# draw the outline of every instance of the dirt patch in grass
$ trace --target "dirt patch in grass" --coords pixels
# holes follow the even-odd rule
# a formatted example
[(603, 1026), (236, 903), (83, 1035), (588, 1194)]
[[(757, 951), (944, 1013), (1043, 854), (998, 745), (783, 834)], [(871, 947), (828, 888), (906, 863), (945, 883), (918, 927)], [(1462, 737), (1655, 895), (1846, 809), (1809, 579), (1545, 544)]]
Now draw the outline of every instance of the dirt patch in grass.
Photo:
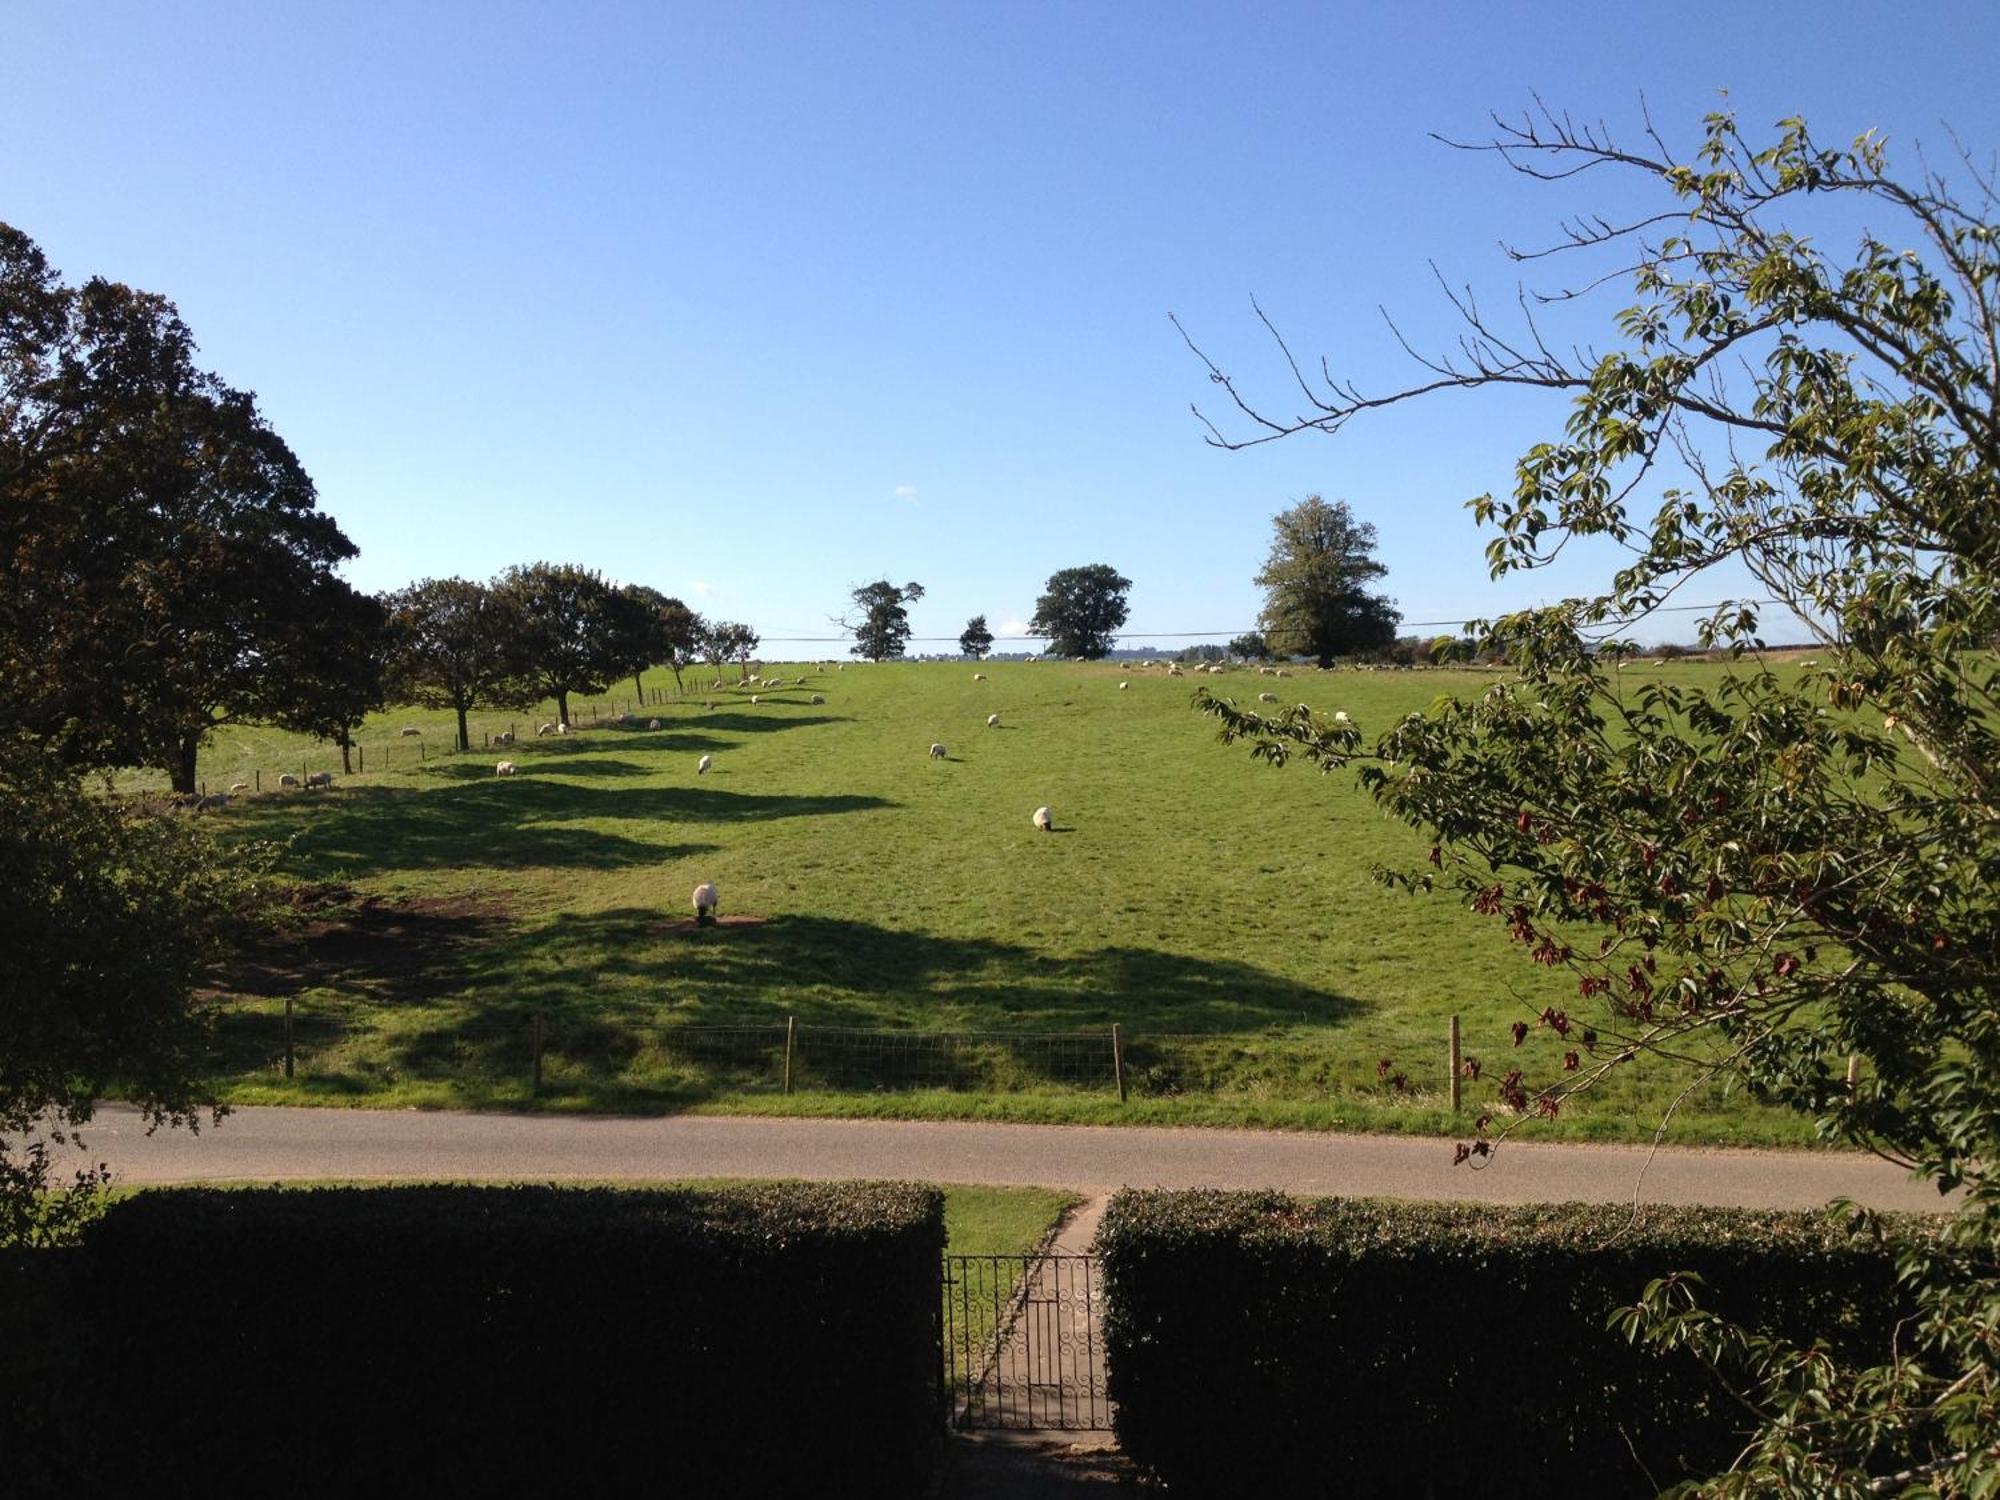
[(301, 888), (290, 903), (302, 919), (282, 933), (272, 935), (238, 957), (213, 990), (219, 996), (280, 997), (316, 987), (366, 988), (391, 1001), (424, 998), (449, 982), (467, 951), (504, 934), (512, 925), (511, 915), (498, 903), (476, 896), (420, 897), (396, 900), (372, 896), (357, 898), (351, 888), (330, 882)]

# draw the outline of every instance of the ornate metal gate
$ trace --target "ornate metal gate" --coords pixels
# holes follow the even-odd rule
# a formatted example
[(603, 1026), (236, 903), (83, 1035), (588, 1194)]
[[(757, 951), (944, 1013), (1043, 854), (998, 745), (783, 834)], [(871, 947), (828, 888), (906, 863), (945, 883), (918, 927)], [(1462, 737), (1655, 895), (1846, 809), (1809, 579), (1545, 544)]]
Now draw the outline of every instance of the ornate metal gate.
[(947, 1256), (942, 1267), (943, 1386), (954, 1424), (963, 1428), (1041, 1430), (1097, 1430), (1111, 1427), (1102, 1356), (1100, 1267), (1094, 1255), (1050, 1254), (1003, 1256)]

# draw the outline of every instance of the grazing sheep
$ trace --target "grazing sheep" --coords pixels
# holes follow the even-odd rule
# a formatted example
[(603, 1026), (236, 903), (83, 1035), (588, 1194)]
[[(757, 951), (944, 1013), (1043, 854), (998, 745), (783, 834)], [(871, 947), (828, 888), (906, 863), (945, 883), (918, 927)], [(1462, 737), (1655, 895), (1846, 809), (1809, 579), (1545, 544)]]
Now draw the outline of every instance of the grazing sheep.
[(571, 731), (571, 725), (566, 721), (560, 721), (555, 727), (555, 731), (558, 736), (568, 735)]
[(986, 723), (988, 728), (995, 728), (1000, 727), (1001, 719), (1000, 714), (996, 712), (988, 716)]
[(654, 718), (648, 721), (647, 727), (649, 731), (656, 731), (662, 729), (662, 722), (658, 718)]
[(823, 695), (815, 693), (810, 698), (810, 703), (815, 706), (824, 705), (826, 700)]
[(544, 723), (538, 727), (536, 732), (538, 737), (544, 737), (557, 733), (557, 726), (553, 723)]
[(1045, 806), (1036, 809), (1032, 816), (1033, 827), (1045, 832), (1053, 831), (1053, 819), (1051, 809)]
[(239, 795), (251, 791), (251, 783), (239, 781), (231, 784), (228, 790), (231, 795)]
[(333, 784), (333, 775), (329, 770), (310, 774), (306, 778), (305, 785), (309, 788), (330, 788)]
[(508, 760), (503, 760), (497, 763), (495, 770), (495, 775), (509, 777), (517, 774), (517, 764)]
[(1129, 689), (1129, 681), (1121, 681), (1118, 688), (1122, 691)]
[(280, 788), (298, 788), (301, 784), (299, 778), (289, 773), (283, 773), (279, 779)]
[(697, 775), (706, 774), (711, 768), (713, 763), (712, 755), (705, 754), (700, 757), (697, 767)]
[(512, 730), (500, 732), (492, 737), (492, 743), (496, 745), (511, 745), (516, 741)]
[(943, 743), (931, 743), (928, 753), (929, 758), (941, 760), (947, 758), (948, 753), (947, 748)]
[(1267, 692), (1260, 692), (1258, 696), (1260, 702), (1269, 702), (1274, 703), (1278, 700), (1274, 693), (1266, 691)]
[(983, 673), (974, 673), (972, 680), (976, 682), (984, 682), (989, 680), (987, 674)]
[(405, 727), (399, 730), (399, 737), (417, 737), (421, 735), (421, 729), (414, 727)]
[(704, 710), (713, 711), (716, 706), (713, 700), (704, 700), (703, 706)]
[(760, 695), (753, 694), (750, 699), (751, 705), (758, 705), (761, 701)]
[(719, 890), (713, 882), (702, 882), (692, 892), (692, 904), (695, 911), (697, 924), (702, 926), (713, 925), (716, 911), (719, 905)]
[(1348, 714), (1344, 711), (1335, 711), (1334, 718), (1337, 723), (1346, 724), (1351, 722)]

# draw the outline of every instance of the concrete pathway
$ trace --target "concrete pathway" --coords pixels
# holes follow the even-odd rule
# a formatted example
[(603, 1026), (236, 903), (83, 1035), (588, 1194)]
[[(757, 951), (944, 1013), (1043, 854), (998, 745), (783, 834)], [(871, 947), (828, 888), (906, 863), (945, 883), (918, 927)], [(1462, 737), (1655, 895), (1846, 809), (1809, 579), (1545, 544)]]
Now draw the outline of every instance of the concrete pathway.
[(648, 1118), (245, 1107), (197, 1135), (167, 1130), (148, 1136), (135, 1110), (106, 1105), (84, 1132), (88, 1160), (107, 1162), (124, 1184), (320, 1179), (571, 1180), (631, 1181), (710, 1176), (877, 1178), (1069, 1187), (1095, 1196), (1122, 1186), (1272, 1188), (1301, 1193), (1517, 1202), (1581, 1200), (1809, 1209), (1842, 1195), (1879, 1208), (1938, 1211), (1944, 1199), (1890, 1164), (1852, 1153), (1669, 1149), (1520, 1142), (1507, 1144), (1481, 1168), (1452, 1165), (1452, 1143), (1440, 1139), (1229, 1130), (695, 1116)]

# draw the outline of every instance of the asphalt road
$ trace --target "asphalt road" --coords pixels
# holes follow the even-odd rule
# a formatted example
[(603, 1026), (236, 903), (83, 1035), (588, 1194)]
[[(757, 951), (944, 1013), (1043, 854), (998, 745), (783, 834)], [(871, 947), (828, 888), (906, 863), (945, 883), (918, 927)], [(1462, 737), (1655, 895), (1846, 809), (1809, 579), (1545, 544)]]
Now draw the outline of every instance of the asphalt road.
[(731, 1117), (625, 1118), (245, 1107), (204, 1130), (147, 1133), (134, 1110), (104, 1106), (85, 1132), (88, 1159), (107, 1162), (124, 1184), (324, 1179), (636, 1181), (694, 1177), (897, 1178), (952, 1183), (1044, 1185), (1097, 1193), (1123, 1186), (1274, 1188), (1299, 1193), (1519, 1202), (1581, 1200), (1804, 1209), (1844, 1196), (1878, 1208), (1938, 1211), (1943, 1203), (1935, 1189), (1876, 1159), (1842, 1153), (1680, 1149), (1511, 1142), (1482, 1167), (1452, 1166), (1452, 1143), (1438, 1139), (1258, 1131)]

